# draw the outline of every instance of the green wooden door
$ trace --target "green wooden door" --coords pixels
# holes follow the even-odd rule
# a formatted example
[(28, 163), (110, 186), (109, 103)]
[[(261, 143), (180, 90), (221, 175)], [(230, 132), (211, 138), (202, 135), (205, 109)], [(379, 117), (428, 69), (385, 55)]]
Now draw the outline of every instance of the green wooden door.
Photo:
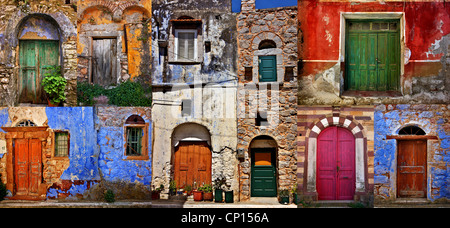
[(350, 21), (347, 23), (346, 54), (346, 75), (345, 86), (346, 90), (371, 91), (398, 91), (399, 86), (400, 68), (400, 53), (399, 26), (398, 21), (381, 21)]
[(258, 197), (273, 197), (277, 196), (276, 171), (276, 165), (275, 148), (251, 148), (252, 154), (251, 177), (251, 196)]
[(262, 82), (276, 82), (277, 80), (277, 69), (276, 56), (259, 56), (259, 81)]
[(59, 54), (58, 41), (25, 40), (21, 40), (19, 44), (20, 53), (19, 60), (20, 64), (18, 90), (20, 103), (46, 103), (45, 91), (43, 89), (41, 85), (42, 79), (51, 67), (58, 65), (59, 61)]

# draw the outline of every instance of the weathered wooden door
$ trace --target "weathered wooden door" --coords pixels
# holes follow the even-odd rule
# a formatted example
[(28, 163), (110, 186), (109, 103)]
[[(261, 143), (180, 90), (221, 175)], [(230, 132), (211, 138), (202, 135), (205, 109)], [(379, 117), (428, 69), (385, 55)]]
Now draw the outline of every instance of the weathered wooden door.
[(108, 86), (112, 84), (117, 84), (117, 59), (116, 61), (117, 53), (117, 44), (116, 39), (112, 38), (104, 38), (100, 39), (93, 39), (93, 54), (92, 73), (92, 77), (93, 83), (103, 86)]
[(277, 196), (276, 170), (276, 148), (252, 148), (251, 151), (252, 156), (251, 169), (251, 196), (258, 197), (273, 197)]
[(19, 102), (24, 103), (46, 103), (45, 91), (43, 89), (41, 83), (43, 78), (50, 68), (59, 65), (59, 54), (58, 41), (38, 40), (20, 40), (19, 45), (20, 54), (19, 56), (20, 62), (18, 90), (19, 88)]
[(398, 91), (400, 72), (400, 50), (399, 27), (398, 21), (350, 21), (347, 23), (346, 54), (346, 71), (345, 86), (347, 90), (370, 91)]
[(397, 177), (397, 197), (416, 198), (421, 198), (426, 197), (426, 171), (427, 167), (426, 165), (427, 157), (426, 159), (427, 151), (427, 140), (398, 140)]
[(277, 67), (276, 56), (260, 56), (259, 59), (259, 81), (264, 82), (270, 82), (277, 81)]
[(212, 155), (209, 146), (206, 142), (180, 142), (176, 149), (174, 157), (174, 178), (178, 187), (179, 188), (183, 188), (187, 185), (194, 186), (194, 182), (199, 187), (204, 184), (211, 184), (211, 177)]
[(316, 176), (317, 182), (316, 184), (319, 200), (352, 200), (355, 192), (355, 140), (353, 134), (347, 129), (335, 126), (327, 128), (321, 132), (317, 140), (317, 171)]
[(32, 196), (38, 194), (39, 184), (41, 183), (42, 175), (41, 150), (41, 141), (38, 139), (16, 139), (14, 148), (15, 152), (15, 179), (16, 195), (25, 196)]

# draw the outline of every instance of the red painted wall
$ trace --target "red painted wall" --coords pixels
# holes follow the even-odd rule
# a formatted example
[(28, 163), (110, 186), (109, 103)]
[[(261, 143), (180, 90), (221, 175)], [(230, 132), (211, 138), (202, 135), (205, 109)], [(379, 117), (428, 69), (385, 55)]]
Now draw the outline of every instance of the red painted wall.
[[(299, 16), (300, 28), (303, 41), (300, 41), (299, 52), (299, 60), (336, 60), (335, 63), (305, 63), (303, 67), (304, 68), (300, 75), (306, 75), (326, 69), (336, 64), (339, 58), (340, 12), (404, 12), (405, 16), (405, 35), (406, 47), (411, 50), (411, 55), (410, 60), (439, 60), (444, 54), (426, 54), (431, 46), (438, 40), (450, 33), (450, 3), (438, 2), (372, 2), (368, 3), (343, 1), (327, 2), (323, 2), (316, 0), (303, 0), (299, 2)], [(411, 70), (405, 67), (405, 74), (411, 71), (415, 72), (416, 70)], [(420, 71), (428, 71), (417, 69), (416, 74)]]

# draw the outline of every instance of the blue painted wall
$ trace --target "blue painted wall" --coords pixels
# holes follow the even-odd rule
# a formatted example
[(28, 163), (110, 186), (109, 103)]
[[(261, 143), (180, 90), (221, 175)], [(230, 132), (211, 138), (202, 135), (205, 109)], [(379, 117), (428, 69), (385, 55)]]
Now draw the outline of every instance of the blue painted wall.
[(395, 180), (396, 174), (396, 165), (397, 141), (394, 139), (385, 140), (387, 135), (398, 135), (398, 131), (403, 127), (409, 125), (414, 125), (421, 128), (429, 135), (434, 135), (438, 137), (438, 140), (429, 141), (428, 153), (429, 153), (427, 181), (427, 198), (433, 201), (438, 199), (445, 198), (450, 199), (450, 133), (445, 126), (448, 121), (448, 117), (444, 115), (447, 110), (447, 106), (443, 105), (380, 105), (375, 112), (374, 118), (375, 144), (375, 155), (374, 159), (375, 175), (374, 179), (375, 183), (375, 196), (384, 199), (393, 199), (395, 196), (396, 184)]
[(69, 153), (70, 165), (68, 169), (66, 169), (60, 179), (67, 180), (100, 180), (100, 176), (98, 170), (98, 151), (96, 145), (96, 141), (97, 135), (94, 126), (94, 111), (93, 107), (48, 107), (46, 110), (49, 128), (53, 130), (68, 130), (70, 134), (70, 148)]

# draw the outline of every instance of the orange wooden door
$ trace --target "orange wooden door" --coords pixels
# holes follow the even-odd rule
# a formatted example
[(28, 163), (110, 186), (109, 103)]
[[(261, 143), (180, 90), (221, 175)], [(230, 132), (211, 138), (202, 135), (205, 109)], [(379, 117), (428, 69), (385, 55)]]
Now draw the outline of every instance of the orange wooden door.
[(39, 183), (41, 182), (42, 169), (41, 160), (41, 143), (39, 139), (15, 139), (15, 179), (16, 195), (33, 195), (38, 194)]
[(211, 184), (211, 165), (212, 161), (211, 152), (207, 143), (205, 142), (180, 142), (176, 148), (174, 160), (174, 178), (176, 182), (178, 188), (183, 188), (187, 185), (194, 186), (194, 181), (197, 185), (197, 188), (204, 184)]
[(422, 198), (426, 196), (426, 167), (427, 144), (426, 140), (414, 140), (404, 141), (398, 140), (397, 177), (397, 197), (418, 198)]

